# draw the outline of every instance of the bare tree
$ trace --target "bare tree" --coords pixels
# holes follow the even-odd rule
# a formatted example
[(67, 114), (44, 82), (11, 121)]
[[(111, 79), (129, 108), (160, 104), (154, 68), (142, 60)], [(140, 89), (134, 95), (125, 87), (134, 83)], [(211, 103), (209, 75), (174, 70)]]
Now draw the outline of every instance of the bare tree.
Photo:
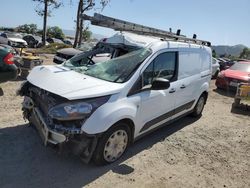
[[(34, 2), (38, 2), (40, 6), (39, 5), (36, 9), (36, 11), (39, 16), (43, 16), (43, 28), (42, 41), (43, 47), (46, 43), (46, 39), (47, 25), (47, 17), (51, 15), (51, 11), (58, 8), (62, 5), (62, 1), (58, 0), (33, 0)], [(41, 7), (42, 6), (44, 7)]]
[[(94, 8), (96, 4), (95, 5), (95, 0), (79, 0), (77, 13), (76, 28), (76, 32), (75, 36), (74, 45), (72, 46), (76, 47), (76, 46), (81, 44), (83, 36), (84, 27), (83, 22), (84, 21), (81, 16), (85, 11), (89, 10)], [(99, 4), (101, 5), (102, 11), (106, 5), (111, 1), (109, 0), (99, 0)]]

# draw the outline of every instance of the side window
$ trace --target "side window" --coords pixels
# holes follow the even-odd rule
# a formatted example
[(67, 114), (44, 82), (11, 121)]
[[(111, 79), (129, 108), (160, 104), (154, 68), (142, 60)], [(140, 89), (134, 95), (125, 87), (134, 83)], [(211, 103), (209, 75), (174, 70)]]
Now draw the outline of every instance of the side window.
[(7, 35), (4, 33), (2, 33), (1, 36), (5, 38), (7, 38)]
[(162, 78), (170, 80), (168, 81), (173, 81), (174, 76), (175, 77), (177, 57), (177, 53), (175, 52), (166, 52), (157, 56), (145, 70), (143, 73), (143, 86), (146, 86), (152, 84), (152, 81), (156, 78)]

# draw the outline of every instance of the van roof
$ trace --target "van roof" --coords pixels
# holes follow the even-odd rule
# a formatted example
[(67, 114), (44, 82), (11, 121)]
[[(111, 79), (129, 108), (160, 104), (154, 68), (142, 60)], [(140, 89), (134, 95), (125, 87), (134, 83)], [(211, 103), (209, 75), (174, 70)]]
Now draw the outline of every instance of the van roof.
[(199, 48), (202, 46), (206, 48), (210, 48), (206, 46), (199, 44), (184, 42), (179, 41), (167, 40), (157, 37), (142, 35), (126, 32), (119, 32), (114, 35), (110, 37), (103, 40), (103, 42), (113, 45), (117, 45), (121, 44), (127, 46), (140, 47), (138, 48), (145, 47), (149, 47), (153, 49), (153, 51), (159, 50), (163, 48)]

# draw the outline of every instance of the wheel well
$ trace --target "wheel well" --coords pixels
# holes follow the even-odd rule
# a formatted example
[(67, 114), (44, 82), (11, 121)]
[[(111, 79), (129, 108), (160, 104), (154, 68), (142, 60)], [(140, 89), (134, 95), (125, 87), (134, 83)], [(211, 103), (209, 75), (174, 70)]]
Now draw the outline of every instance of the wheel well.
[(205, 104), (206, 102), (208, 97), (208, 93), (209, 92), (205, 91), (201, 94), (201, 96), (204, 95), (205, 97)]
[(125, 118), (127, 119), (123, 119), (114, 124), (114, 125), (120, 123), (125, 123), (127, 126), (128, 124), (128, 126), (131, 131), (131, 143), (132, 143), (134, 139), (134, 135), (135, 127), (134, 123), (131, 119)]

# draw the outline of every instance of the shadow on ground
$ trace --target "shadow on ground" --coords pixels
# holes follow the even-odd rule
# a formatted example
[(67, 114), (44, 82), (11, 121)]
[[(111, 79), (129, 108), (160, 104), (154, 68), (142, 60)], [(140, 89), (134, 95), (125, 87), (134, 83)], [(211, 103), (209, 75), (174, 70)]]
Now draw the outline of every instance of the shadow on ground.
[(50, 147), (44, 147), (35, 129), (26, 124), (0, 129), (0, 178), (0, 187), (61, 187), (80, 188), (90, 183), (111, 170), (113, 172), (122, 175), (130, 174), (134, 171), (133, 167), (123, 164), (124, 161), (136, 155), (142, 151), (151, 147), (155, 144), (163, 140), (177, 131), (193, 123), (197, 119), (189, 117), (185, 117), (174, 123), (166, 126), (146, 136), (132, 145), (120, 160), (110, 165), (102, 166), (96, 166), (93, 164), (83, 164), (78, 157), (72, 156), (68, 156), (68, 157), (60, 155)]
[(250, 116), (250, 106), (246, 104), (241, 103), (241, 104), (236, 107), (233, 105), (232, 105), (231, 109), (231, 113), (237, 114)]
[(230, 90), (224, 90), (216, 88), (217, 89), (213, 89), (213, 91), (221, 95), (229, 97), (234, 98), (235, 96), (236, 91)]

